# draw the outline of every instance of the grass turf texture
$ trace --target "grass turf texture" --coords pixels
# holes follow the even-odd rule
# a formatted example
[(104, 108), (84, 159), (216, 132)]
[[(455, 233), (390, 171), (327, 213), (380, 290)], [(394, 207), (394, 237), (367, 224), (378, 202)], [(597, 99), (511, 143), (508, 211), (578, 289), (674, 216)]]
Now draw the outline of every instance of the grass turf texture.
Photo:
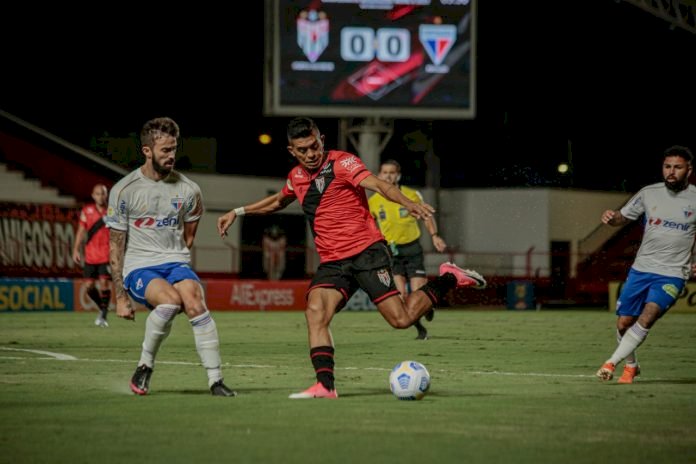
[[(286, 396), (313, 384), (303, 313), (213, 313), (219, 330), (226, 383), (240, 393), (237, 398), (211, 397), (203, 368), (199, 365), (191, 329), (181, 314), (159, 354), (148, 397), (131, 394), (127, 384), (138, 361), (146, 313), (138, 313), (135, 324), (110, 315), (110, 329), (94, 327), (94, 314), (0, 313), (0, 463), (189, 462), (282, 463), (468, 463), (513, 462), (517, 463), (696, 462), (696, 315), (671, 313), (659, 321), (638, 354), (644, 372), (632, 386), (600, 381), (593, 374), (615, 348), (614, 315), (606, 311), (550, 311), (532, 312), (439, 310), (434, 321), (428, 324), (431, 340), (415, 341), (415, 330), (395, 331), (375, 312), (349, 312), (337, 314), (332, 325), (335, 342), (338, 400), (289, 400)], [(388, 374), (397, 361), (415, 359), (430, 369), (432, 389), (421, 402), (400, 402), (389, 393)], [(25, 349), (71, 355), (78, 360), (60, 360)]]

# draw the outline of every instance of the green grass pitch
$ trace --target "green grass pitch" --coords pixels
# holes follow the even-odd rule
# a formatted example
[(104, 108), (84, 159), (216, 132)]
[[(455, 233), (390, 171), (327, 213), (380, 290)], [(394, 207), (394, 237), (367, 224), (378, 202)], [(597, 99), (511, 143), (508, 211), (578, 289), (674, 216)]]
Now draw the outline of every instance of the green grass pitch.
[[(288, 395), (314, 383), (303, 313), (213, 313), (219, 330), (226, 383), (240, 393), (236, 398), (211, 397), (203, 368), (198, 363), (192, 332), (181, 314), (160, 351), (148, 397), (131, 395), (127, 384), (139, 357), (146, 313), (138, 313), (135, 324), (110, 315), (108, 330), (93, 326), (94, 313), (36, 313), (0, 314), (0, 463), (305, 463), (617, 463), (696, 462), (696, 315), (671, 313), (659, 321), (638, 353), (644, 374), (632, 385), (599, 382), (593, 374), (615, 348), (614, 315), (607, 311), (581, 310), (536, 311), (441, 310), (429, 325), (431, 340), (415, 341), (416, 330), (393, 330), (376, 312), (347, 312), (336, 315), (332, 326), (336, 349), (337, 400), (289, 400)], [(390, 367), (407, 358), (422, 362), (432, 374), (431, 392), (420, 402), (397, 401), (388, 389)]]

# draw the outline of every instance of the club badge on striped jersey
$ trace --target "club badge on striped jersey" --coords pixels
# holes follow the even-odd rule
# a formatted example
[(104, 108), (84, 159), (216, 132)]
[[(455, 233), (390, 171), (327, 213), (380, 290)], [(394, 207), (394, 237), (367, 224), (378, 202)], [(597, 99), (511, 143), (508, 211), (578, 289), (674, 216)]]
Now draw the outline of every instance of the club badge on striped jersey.
[(322, 176), (315, 178), (315, 184), (320, 193), (324, 193), (323, 192), (325, 185), (325, 178)]

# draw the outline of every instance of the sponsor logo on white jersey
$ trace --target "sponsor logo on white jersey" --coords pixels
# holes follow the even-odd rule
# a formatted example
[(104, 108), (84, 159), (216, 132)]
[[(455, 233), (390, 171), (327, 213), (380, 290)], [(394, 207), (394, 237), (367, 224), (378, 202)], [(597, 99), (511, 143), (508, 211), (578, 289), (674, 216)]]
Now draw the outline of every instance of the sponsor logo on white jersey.
[(142, 229), (170, 228), (176, 228), (179, 223), (179, 218), (177, 217), (151, 218), (153, 217), (144, 217), (136, 219), (133, 223), (134, 227)]
[(660, 218), (650, 217), (648, 220), (648, 224), (652, 226), (658, 226), (669, 229), (673, 229), (677, 230), (688, 231), (690, 227), (690, 223), (681, 223), (674, 221), (668, 220), (664, 220)]

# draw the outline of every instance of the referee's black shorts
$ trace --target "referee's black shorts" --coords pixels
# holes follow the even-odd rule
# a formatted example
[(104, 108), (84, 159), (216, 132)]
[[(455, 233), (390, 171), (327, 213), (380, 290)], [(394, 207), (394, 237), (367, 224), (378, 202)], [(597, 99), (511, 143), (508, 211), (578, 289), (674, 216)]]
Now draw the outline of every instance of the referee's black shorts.
[(418, 277), (426, 278), (426, 274), (424, 264), (424, 253), (418, 239), (414, 241), (403, 245), (396, 245), (396, 252), (392, 259), (393, 263), (392, 266), (393, 274), (403, 276), (407, 279)]

